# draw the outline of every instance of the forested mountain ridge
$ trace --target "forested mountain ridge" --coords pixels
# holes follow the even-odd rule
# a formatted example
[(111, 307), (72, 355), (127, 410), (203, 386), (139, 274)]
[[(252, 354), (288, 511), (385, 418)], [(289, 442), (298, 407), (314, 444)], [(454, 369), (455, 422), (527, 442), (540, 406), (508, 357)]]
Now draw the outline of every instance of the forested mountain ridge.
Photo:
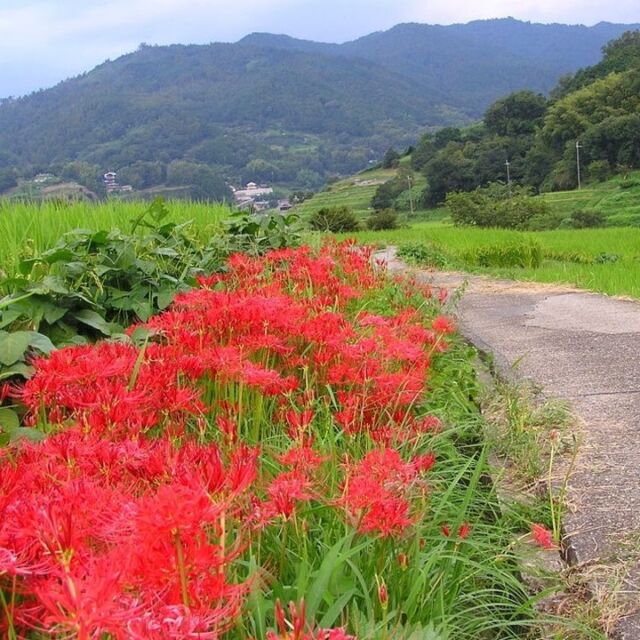
[(310, 188), (317, 187), (331, 174), (352, 172), (379, 158), (389, 145), (406, 146), (416, 140), (421, 132), (445, 125), (461, 125), (476, 119), (495, 98), (524, 87), (545, 93), (554, 86), (561, 74), (598, 61), (602, 44), (630, 27), (605, 23), (591, 27), (528, 24), (509, 19), (445, 26), (406, 24), (340, 45), (309, 42), (271, 34), (253, 34), (234, 44), (142, 46), (136, 52), (106, 62), (87, 73), (30, 96), (0, 102), (0, 171), (17, 170), (24, 175), (50, 169), (71, 179), (115, 169), (137, 189), (159, 184), (183, 184), (191, 175), (234, 182), (267, 181)]

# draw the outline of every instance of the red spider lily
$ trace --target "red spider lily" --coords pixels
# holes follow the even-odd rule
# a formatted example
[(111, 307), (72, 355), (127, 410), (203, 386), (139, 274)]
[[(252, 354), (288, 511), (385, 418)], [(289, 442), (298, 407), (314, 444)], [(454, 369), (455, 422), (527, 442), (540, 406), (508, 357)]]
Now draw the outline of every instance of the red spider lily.
[(298, 607), (292, 602), (289, 603), (289, 616), (290, 620), (287, 620), (284, 610), (279, 600), (277, 600), (274, 613), (278, 630), (277, 632), (271, 631), (267, 632), (266, 640), (357, 640), (354, 636), (348, 635), (342, 628), (332, 629), (317, 629), (309, 628), (305, 619), (306, 618), (304, 602), (303, 600)]
[[(126, 342), (64, 348), (34, 362), (36, 372), (20, 393), (32, 424), (48, 420), (51, 433), (41, 444), (24, 442), (0, 453), (0, 583), (19, 595), (11, 614), (19, 638), (33, 630), (90, 638), (220, 638), (240, 616), (249, 586), (234, 566), (252, 541), (314, 501), (308, 512), (335, 510), (362, 535), (402, 538), (424, 514), (427, 474), (436, 461), (424, 443), (442, 425), (434, 416), (415, 417), (431, 366), (453, 325), (442, 316), (426, 329), (421, 313), (399, 308), (390, 316), (353, 311), (352, 301), (378, 287), (383, 276), (374, 270), (370, 250), (333, 242), (314, 254), (309, 248), (278, 250), (261, 257), (232, 256), (225, 273), (199, 279), (200, 288), (178, 295), (172, 307), (144, 324), (153, 336), (143, 350)], [(283, 640), (352, 640), (343, 629), (316, 629), (301, 606), (277, 611), (277, 629), (268, 637)], [(375, 448), (360, 459), (345, 457), (338, 497), (318, 480), (329, 458), (317, 443), (331, 441)], [(314, 535), (305, 513), (298, 530)], [(402, 283), (407, 299), (417, 293)], [(461, 540), (469, 534), (462, 526), (457, 534)], [(247, 446), (261, 441), (263, 449)]]
[[(467, 539), (471, 532), (471, 525), (468, 523), (462, 523), (459, 527), (457, 533), (457, 537), (461, 540)], [(446, 524), (441, 526), (441, 530), (442, 534), (446, 537), (451, 537), (451, 532), (450, 527)]]
[(455, 326), (450, 318), (443, 316), (439, 316), (434, 319), (432, 323), (432, 327), (435, 332), (439, 334), (449, 334), (455, 332)]
[(535, 543), (545, 549), (550, 550), (557, 548), (554, 542), (552, 532), (550, 531), (542, 525), (538, 524), (531, 524), (531, 533)]
[(278, 516), (287, 519), (291, 517), (299, 503), (308, 501), (314, 498), (313, 484), (301, 471), (295, 470), (281, 473), (273, 479), (267, 488), (268, 499), (261, 507), (263, 518), (270, 519)]
[(289, 426), (289, 434), (292, 439), (300, 439), (307, 431), (314, 417), (314, 411), (311, 409), (306, 409), (300, 412), (293, 410), (286, 411), (286, 420)]
[(341, 503), (354, 521), (358, 522), (358, 528), (361, 533), (374, 533), (384, 537), (401, 535), (413, 524), (414, 519), (410, 514), (412, 498), (420, 496), (425, 487), (420, 477), (420, 462), (404, 462), (396, 450), (383, 447), (366, 455), (361, 461), (347, 465), (347, 478)]
[(308, 440), (302, 444), (292, 447), (285, 453), (277, 457), (279, 461), (282, 465), (289, 467), (298, 472), (307, 475), (313, 473), (329, 457), (318, 454), (312, 447), (312, 442)]

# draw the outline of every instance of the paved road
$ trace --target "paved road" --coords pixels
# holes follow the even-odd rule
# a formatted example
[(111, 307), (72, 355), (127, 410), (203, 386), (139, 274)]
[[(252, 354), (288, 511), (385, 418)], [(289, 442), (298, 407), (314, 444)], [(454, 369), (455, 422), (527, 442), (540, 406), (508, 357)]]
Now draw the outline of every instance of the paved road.
[[(463, 334), (480, 349), (492, 353), (498, 368), (539, 384), (546, 395), (567, 400), (583, 423), (584, 432), (575, 471), (571, 479), (568, 497), (570, 510), (563, 524), (570, 542), (571, 558), (597, 576), (599, 566), (614, 567), (621, 578), (620, 586), (631, 612), (621, 620), (615, 637), (626, 640), (640, 640), (640, 303), (612, 298), (564, 287), (490, 280), (482, 277), (417, 271), (417, 276), (438, 286), (457, 288), (466, 280), (467, 288), (458, 306), (460, 328)], [(390, 270), (405, 269), (390, 250), (385, 254)]]

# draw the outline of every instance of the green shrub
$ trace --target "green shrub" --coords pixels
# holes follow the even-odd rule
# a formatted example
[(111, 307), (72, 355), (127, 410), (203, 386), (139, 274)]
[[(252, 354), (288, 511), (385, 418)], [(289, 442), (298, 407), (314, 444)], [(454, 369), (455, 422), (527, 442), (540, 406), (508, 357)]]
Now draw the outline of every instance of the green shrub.
[(567, 262), (577, 264), (593, 264), (595, 259), (591, 256), (575, 251), (557, 251), (546, 249), (544, 251), (544, 257), (547, 259), (562, 262)]
[(597, 264), (605, 264), (618, 262), (620, 260), (621, 256), (617, 254), (613, 253), (601, 253), (595, 258), (594, 262)]
[(296, 246), (300, 243), (301, 238), (297, 215), (292, 213), (286, 214), (274, 213), (254, 214), (240, 211), (233, 214), (223, 223), (226, 232), (230, 250), (246, 252), (255, 255), (261, 254), (268, 250)]
[(454, 224), (463, 226), (493, 227), (523, 229), (527, 229), (531, 220), (544, 218), (550, 214), (549, 206), (543, 199), (532, 197), (531, 190), (523, 187), (514, 186), (510, 188), (500, 183), (494, 183), (471, 192), (463, 192), (449, 193), (446, 198), (446, 203)]
[(609, 162), (606, 160), (598, 160), (590, 163), (587, 167), (587, 176), (591, 179), (600, 182), (605, 182), (611, 175), (611, 168)]
[(570, 218), (570, 226), (577, 229), (586, 228), (602, 227), (606, 225), (606, 217), (601, 211), (577, 210), (572, 212)]
[(366, 222), (368, 229), (375, 231), (395, 229), (399, 227), (398, 220), (398, 215), (396, 211), (392, 209), (385, 209), (380, 211), (376, 211), (371, 214)]
[(324, 207), (315, 212), (309, 219), (309, 225), (311, 229), (319, 231), (335, 233), (357, 231), (359, 228), (358, 220), (352, 210), (346, 206), (334, 206), (332, 207)]
[(464, 254), (464, 261), (473, 266), (505, 268), (517, 267), (522, 268), (538, 268), (542, 262), (543, 254), (541, 246), (536, 241), (528, 240), (529, 241), (515, 242), (507, 244), (493, 245), (486, 245), (475, 249)]
[(544, 214), (531, 216), (527, 224), (527, 230), (534, 231), (543, 231), (556, 229), (564, 223), (563, 214), (554, 212), (549, 212)]
[(637, 187), (640, 187), (640, 180), (634, 179), (628, 179), (621, 181), (618, 185), (620, 189), (629, 189)]
[(442, 247), (433, 243), (406, 243), (399, 247), (397, 253), (399, 257), (412, 264), (436, 268), (446, 268), (451, 267), (454, 260)]

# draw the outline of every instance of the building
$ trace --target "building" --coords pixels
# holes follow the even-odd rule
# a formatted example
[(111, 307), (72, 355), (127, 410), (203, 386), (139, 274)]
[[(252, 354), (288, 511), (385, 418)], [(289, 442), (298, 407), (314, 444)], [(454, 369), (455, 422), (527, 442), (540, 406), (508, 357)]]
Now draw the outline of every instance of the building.
[(103, 181), (107, 194), (113, 193), (124, 192), (129, 192), (133, 191), (132, 185), (120, 185), (117, 181), (117, 173), (113, 171), (109, 171), (103, 175)]
[(117, 173), (113, 171), (110, 171), (104, 174), (103, 179), (107, 193), (115, 192), (119, 190), (120, 186), (117, 182)]
[(243, 208), (260, 200), (273, 193), (273, 189), (266, 185), (259, 185), (253, 182), (249, 182), (244, 189), (235, 189), (232, 187), (235, 202), (238, 207)]
[(53, 174), (49, 173), (39, 173), (33, 178), (33, 182), (36, 183), (40, 184), (50, 182), (54, 180), (55, 180), (55, 176)]

